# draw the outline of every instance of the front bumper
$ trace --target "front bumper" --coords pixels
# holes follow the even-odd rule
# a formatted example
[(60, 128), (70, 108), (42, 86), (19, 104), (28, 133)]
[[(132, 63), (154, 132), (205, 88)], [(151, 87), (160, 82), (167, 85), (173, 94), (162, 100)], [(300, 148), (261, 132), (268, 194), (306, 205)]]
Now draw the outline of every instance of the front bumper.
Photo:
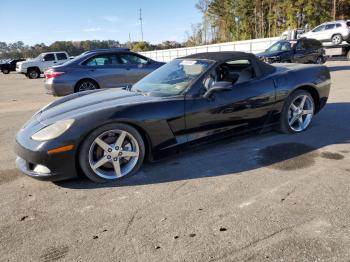
[(25, 68), (26, 69), (22, 68), (16, 68), (16, 72), (22, 74), (26, 74), (27, 73), (27, 69)]
[(49, 179), (56, 176), (52, 174), (51, 171), (48, 173), (39, 172), (34, 170), (35, 169), (30, 167), (32, 166), (25, 160), (18, 156), (16, 158), (16, 165), (19, 170), (23, 173), (31, 177), (41, 180), (51, 180)]
[[(16, 161), (16, 165), (19, 170), (26, 175), (40, 180), (55, 181), (64, 180), (72, 178), (79, 177), (76, 170), (75, 159), (75, 151), (72, 151), (51, 155), (46, 152), (46, 146), (42, 144), (36, 146), (32, 146), (36, 143), (23, 143), (26, 145), (22, 145), (17, 139), (15, 146), (15, 152), (17, 156)], [(38, 165), (42, 166), (47, 168), (48, 172), (42, 172), (38, 171)], [(21, 141), (22, 143), (26, 140), (22, 138)]]

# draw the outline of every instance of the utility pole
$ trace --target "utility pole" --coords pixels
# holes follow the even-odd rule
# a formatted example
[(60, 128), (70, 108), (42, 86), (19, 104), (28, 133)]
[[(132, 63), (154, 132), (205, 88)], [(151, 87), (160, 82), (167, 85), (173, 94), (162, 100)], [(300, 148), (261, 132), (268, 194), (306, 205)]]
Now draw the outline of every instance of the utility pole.
[(336, 0), (333, 0), (333, 19), (335, 22), (336, 18), (336, 9), (337, 5)]
[(140, 7), (139, 12), (139, 17), (141, 29), (141, 35), (142, 43), (144, 41), (143, 38), (143, 24), (142, 20), (143, 22), (142, 17), (142, 10)]

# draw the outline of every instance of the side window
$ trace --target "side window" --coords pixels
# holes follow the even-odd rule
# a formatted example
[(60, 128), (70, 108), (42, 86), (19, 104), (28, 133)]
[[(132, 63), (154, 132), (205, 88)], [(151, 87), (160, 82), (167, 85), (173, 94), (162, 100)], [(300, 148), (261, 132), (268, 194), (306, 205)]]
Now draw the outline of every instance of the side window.
[(346, 23), (347, 27), (350, 27), (350, 21), (347, 21)]
[(238, 83), (242, 83), (247, 82), (255, 78), (255, 72), (254, 68), (249, 60), (232, 60), (224, 63), (219, 66), (218, 67), (216, 71), (217, 71), (218, 80), (216, 81), (224, 81)]
[(115, 65), (119, 64), (119, 63), (115, 54), (105, 54), (101, 55), (98, 55), (91, 58), (84, 62), (83, 65), (90, 66), (102, 66), (111, 65)]
[(325, 30), (330, 30), (335, 28), (335, 24), (328, 24), (325, 26)]
[(325, 25), (320, 25), (322, 26), (319, 26), (312, 30), (312, 32), (320, 32), (324, 30), (325, 29)]
[[(337, 23), (336, 26), (336, 28), (339, 28), (343, 26), (339, 23)], [(349, 23), (348, 21), (349, 25), (347, 26), (350, 26), (350, 21)]]
[(68, 59), (66, 54), (64, 53), (56, 53), (57, 60), (67, 60)]
[(148, 60), (144, 58), (134, 54), (120, 54), (119, 56), (122, 63), (123, 64), (132, 65), (147, 64), (148, 62)]
[(49, 54), (45, 55), (43, 59), (45, 60), (43, 61), (55, 61), (55, 57), (54, 54)]

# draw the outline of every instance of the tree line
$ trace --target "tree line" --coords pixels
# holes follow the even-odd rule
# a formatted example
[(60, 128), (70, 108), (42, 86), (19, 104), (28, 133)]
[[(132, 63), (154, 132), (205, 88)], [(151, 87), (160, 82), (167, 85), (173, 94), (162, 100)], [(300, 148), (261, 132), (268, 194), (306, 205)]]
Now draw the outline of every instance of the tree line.
[(279, 36), (281, 33), (289, 28), (306, 28), (310, 29), (324, 22), (335, 20), (339, 20), (350, 19), (350, 0), (199, 0), (195, 7), (202, 13), (202, 22), (198, 24), (192, 25), (192, 30), (187, 44), (197, 45), (204, 44), (225, 42), (261, 38)]
[(190, 32), (187, 32), (186, 40), (182, 43), (174, 41), (165, 41), (160, 44), (152, 44), (146, 41), (121, 43), (119, 41), (109, 40), (102, 41), (98, 40), (74, 41), (57, 41), (48, 46), (43, 43), (30, 46), (26, 45), (21, 41), (10, 43), (0, 42), (0, 58), (7, 58), (34, 57), (43, 52), (56, 51), (66, 51), (72, 56), (78, 55), (85, 51), (100, 48), (128, 47), (135, 52), (166, 49), (217, 43), (259, 38), (272, 37), (277, 36), (289, 28), (306, 28), (310, 29), (324, 22), (339, 19), (350, 19), (350, 0), (198, 0), (196, 8), (202, 15), (202, 22), (192, 25)]
[(67, 51), (69, 55), (76, 56), (86, 51), (95, 49), (110, 48), (116, 48), (120, 47), (125, 48), (129, 48), (136, 52), (154, 50), (166, 49), (184, 47), (184, 45), (175, 41), (165, 41), (160, 44), (153, 45), (148, 42), (128, 42), (123, 44), (118, 41), (112, 40), (88, 40), (84, 41), (57, 41), (49, 45), (43, 44), (45, 43), (36, 44), (32, 46), (26, 45), (21, 41), (13, 43), (0, 42), (0, 59), (11, 58), (13, 59), (18, 58), (33, 58), (44, 52), (61, 51)]

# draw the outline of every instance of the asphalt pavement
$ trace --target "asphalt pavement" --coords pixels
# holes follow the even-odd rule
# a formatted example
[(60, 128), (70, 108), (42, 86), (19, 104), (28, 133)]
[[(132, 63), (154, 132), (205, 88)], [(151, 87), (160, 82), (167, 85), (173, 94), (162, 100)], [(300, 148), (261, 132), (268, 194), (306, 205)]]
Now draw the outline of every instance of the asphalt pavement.
[(43, 79), (30, 80), (19, 74), (0, 75), (0, 261), (216, 261), (350, 261), (350, 62), (344, 61), (327, 62), (332, 74), (332, 88), (328, 104), (314, 119), (310, 130), (298, 135), (286, 135), (275, 132), (229, 139), (184, 152), (171, 158), (155, 163), (146, 163), (137, 175), (116, 183), (94, 184), (85, 179), (78, 179), (55, 183), (38, 181), (22, 175), (15, 169), (13, 147), (15, 134), (34, 112), (55, 98), (44, 93)]

